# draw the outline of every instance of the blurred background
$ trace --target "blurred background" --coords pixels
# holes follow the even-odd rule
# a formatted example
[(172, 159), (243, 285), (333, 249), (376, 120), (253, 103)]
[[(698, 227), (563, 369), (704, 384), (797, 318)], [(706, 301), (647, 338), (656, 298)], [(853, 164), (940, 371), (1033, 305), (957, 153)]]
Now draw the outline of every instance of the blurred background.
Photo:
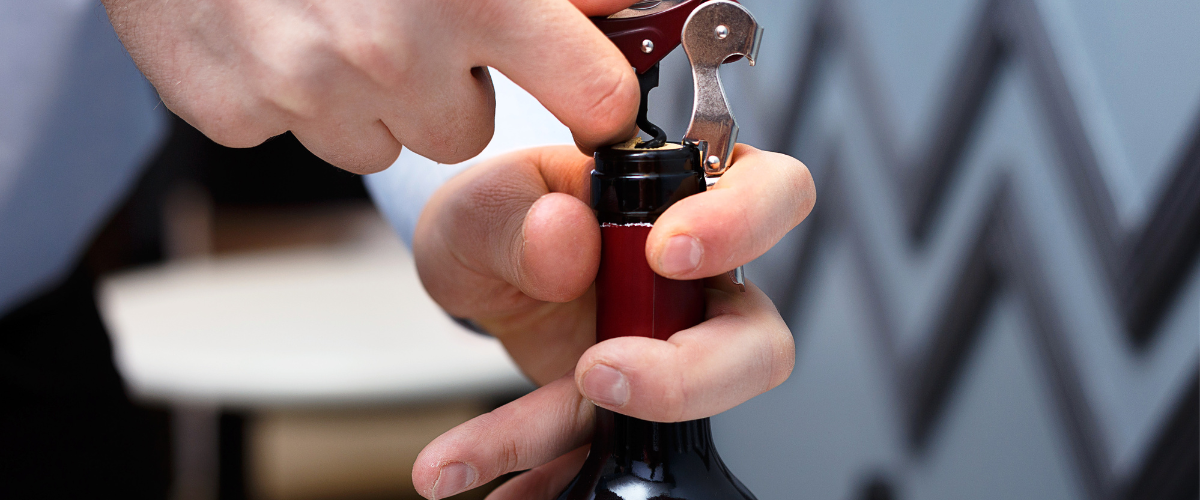
[(1139, 3), (1068, 0), (745, 1), (767, 29), (758, 66), (731, 65), (726, 82), (747, 143), (797, 156), (812, 169), (818, 187), (817, 210), (785, 241), (746, 270), (767, 289), (796, 334), (797, 368), (786, 384), (715, 419), (714, 433), (733, 470), (762, 498), (878, 499), (1197, 499), (1200, 440), (1197, 377), (1200, 330), (1200, 61), (1200, 3), (1178, 1)]
[[(727, 464), (762, 499), (1197, 499), (1200, 482), (1200, 92), (1200, 4), (1185, 0), (1135, 4), (1081, 0), (745, 0), (767, 31), (757, 67), (733, 64), (723, 72), (744, 143), (797, 156), (813, 170), (819, 197), (814, 215), (746, 271), (775, 301), (797, 338), (797, 370), (784, 385), (714, 419), (714, 434)], [(88, 250), (84, 268), (97, 276), (97, 298), (123, 384), (138, 404), (137, 424), (155, 429), (155, 467), (168, 468), (172, 499), (414, 499), (409, 473), (416, 453), (437, 434), (530, 390), (498, 345), (453, 323), (421, 291), (406, 249), (371, 205), (360, 178), (318, 161), (287, 134), (248, 150), (223, 149), (174, 117), (162, 148)], [(690, 113), (691, 79), (681, 50), (663, 62), (663, 87), (652, 94), (652, 118), (678, 138)]]
[[(128, 392), (144, 412), (139, 423), (158, 428), (156, 466), (169, 468), (168, 496), (179, 499), (233, 499), (417, 498), (409, 477), (417, 453), (439, 433), (521, 395), (532, 388), (496, 341), (458, 326), (424, 294), (406, 247), (371, 204), (359, 176), (337, 169), (311, 155), (288, 133), (249, 150), (220, 147), (173, 115), (165, 145), (127, 200), (89, 248), (86, 267), (98, 276), (97, 301), (113, 345), (113, 355)], [(482, 499), (490, 487), (461, 497)]]

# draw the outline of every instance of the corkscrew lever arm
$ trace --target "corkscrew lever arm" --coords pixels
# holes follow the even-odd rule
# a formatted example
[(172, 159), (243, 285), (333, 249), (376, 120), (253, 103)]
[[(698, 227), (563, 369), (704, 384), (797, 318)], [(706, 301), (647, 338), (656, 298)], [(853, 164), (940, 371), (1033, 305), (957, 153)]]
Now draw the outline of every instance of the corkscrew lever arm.
[(739, 4), (728, 0), (713, 0), (703, 4), (693, 11), (684, 24), (681, 41), (692, 67), (694, 88), (694, 103), (691, 121), (683, 139), (699, 145), (703, 155), (706, 176), (719, 177), (728, 168), (738, 133), (738, 128), (728, 103), (719, 75), (719, 66), (729, 60), (744, 56), (754, 66), (763, 31), (749, 11)]
[[(738, 128), (720, 80), (719, 65), (743, 55), (752, 67), (755, 63), (763, 31), (749, 11), (739, 4), (728, 0), (715, 0), (703, 4), (690, 14), (683, 27), (681, 42), (692, 66), (694, 90), (693, 114), (683, 140), (696, 144), (701, 152), (706, 178), (712, 183), (729, 168), (738, 133)], [(745, 291), (744, 268), (740, 266), (728, 273), (731, 281)]]

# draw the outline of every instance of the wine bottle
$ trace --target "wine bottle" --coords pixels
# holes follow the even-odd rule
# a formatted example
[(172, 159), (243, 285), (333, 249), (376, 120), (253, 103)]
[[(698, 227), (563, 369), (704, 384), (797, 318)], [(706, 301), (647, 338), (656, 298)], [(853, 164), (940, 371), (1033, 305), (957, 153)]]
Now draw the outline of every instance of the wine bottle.
[[(623, 336), (641, 336), (664, 340), (674, 333), (700, 323), (704, 317), (704, 296), (701, 280), (671, 280), (653, 273), (645, 257), (645, 242), (654, 222), (668, 207), (687, 196), (704, 191), (706, 186), (699, 148), (689, 144), (668, 143), (658, 148), (640, 148), (633, 144), (600, 148), (595, 154), (595, 166), (592, 173), (591, 200), (601, 226), (602, 250), (597, 283), (597, 341)], [(749, 500), (756, 499), (724, 465), (713, 443), (709, 419), (675, 422), (651, 422), (597, 408), (595, 429), (590, 452), (581, 470), (557, 499), (566, 500)]]

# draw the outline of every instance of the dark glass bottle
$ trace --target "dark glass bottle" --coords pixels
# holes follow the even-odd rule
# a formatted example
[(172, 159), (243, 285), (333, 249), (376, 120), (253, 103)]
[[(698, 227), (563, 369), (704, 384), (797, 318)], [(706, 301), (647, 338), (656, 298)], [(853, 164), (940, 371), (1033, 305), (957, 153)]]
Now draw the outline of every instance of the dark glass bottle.
[[(704, 319), (704, 296), (700, 280), (676, 281), (652, 273), (644, 254), (646, 237), (655, 221), (671, 204), (706, 188), (698, 149), (690, 145), (668, 144), (662, 148), (646, 149), (618, 146), (602, 148), (595, 153), (595, 169), (592, 173), (592, 205), (602, 226), (602, 255), (597, 281), (597, 341), (620, 336), (640, 336), (663, 339)], [(754, 496), (729, 472), (714, 447), (708, 418), (674, 423), (650, 422), (597, 408), (595, 432), (589, 456), (579, 473), (561, 495), (558, 500), (754, 500)]]

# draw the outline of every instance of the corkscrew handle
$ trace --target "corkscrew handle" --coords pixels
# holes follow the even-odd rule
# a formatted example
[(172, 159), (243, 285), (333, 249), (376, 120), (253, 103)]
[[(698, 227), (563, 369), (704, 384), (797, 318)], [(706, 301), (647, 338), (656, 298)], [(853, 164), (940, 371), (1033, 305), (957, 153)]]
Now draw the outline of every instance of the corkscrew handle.
[(707, 0), (642, 0), (628, 8), (610, 16), (593, 18), (593, 22), (622, 52), (638, 74), (642, 74), (658, 63), (680, 44), (684, 24), (692, 12)]
[(704, 317), (704, 295), (701, 280), (671, 280), (655, 274), (648, 264), (645, 249), (647, 237), (655, 221), (669, 206), (685, 197), (706, 190), (699, 149), (690, 145), (668, 144), (666, 149), (643, 149), (612, 147), (602, 148), (595, 154), (596, 166), (592, 174), (592, 205), (601, 224), (602, 249), (600, 267), (596, 282), (597, 308), (597, 341), (623, 336), (638, 336), (665, 339), (674, 333), (700, 323)]

